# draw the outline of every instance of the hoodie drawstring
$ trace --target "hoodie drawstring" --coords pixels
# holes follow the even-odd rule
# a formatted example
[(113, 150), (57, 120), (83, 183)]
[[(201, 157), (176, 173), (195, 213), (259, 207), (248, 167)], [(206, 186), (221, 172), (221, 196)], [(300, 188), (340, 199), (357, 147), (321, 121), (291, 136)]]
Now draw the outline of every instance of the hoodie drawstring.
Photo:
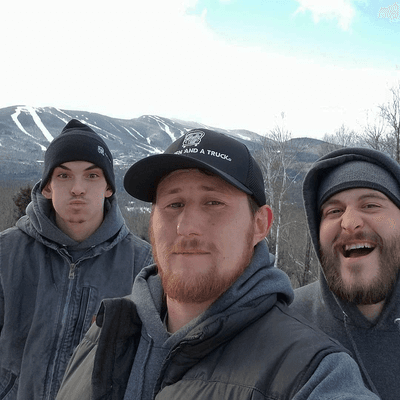
[(400, 333), (400, 318), (396, 318), (394, 321), (394, 322), (397, 326), (399, 330)]
[[(343, 311), (342, 310), (344, 317), (344, 323), (346, 334), (350, 341), (352, 345), (356, 358), (356, 360), (367, 380), (371, 390), (380, 398), (381, 398), (365, 367), (360, 354), (358, 350), (355, 342), (352, 336), (347, 322), (348, 318), (347, 314)], [(399, 322), (400, 324), (400, 320), (399, 318)]]

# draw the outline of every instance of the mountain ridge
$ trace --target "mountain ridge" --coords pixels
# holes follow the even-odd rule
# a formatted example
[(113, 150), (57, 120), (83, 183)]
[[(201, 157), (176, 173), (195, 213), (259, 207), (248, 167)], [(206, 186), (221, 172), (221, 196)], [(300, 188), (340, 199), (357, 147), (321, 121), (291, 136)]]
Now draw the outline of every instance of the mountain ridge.
[[(156, 115), (145, 115), (131, 119), (121, 119), (84, 111), (70, 110), (63, 110), (52, 107), (35, 107), (24, 105), (0, 108), (0, 172), (2, 180), (19, 180), (32, 181), (40, 179), (43, 167), (44, 153), (51, 141), (60, 134), (67, 122), (74, 118), (88, 125), (104, 139), (113, 155), (116, 174), (122, 182), (121, 176), (128, 167), (140, 159), (150, 155), (162, 153), (171, 143), (191, 129), (198, 128), (208, 128), (234, 137), (248, 146), (249, 150), (253, 153), (259, 148), (261, 135), (246, 129), (229, 129), (217, 128), (191, 121), (161, 117)], [(291, 141), (299, 140), (310, 144), (309, 151), (304, 158), (310, 162), (314, 161), (319, 156), (312, 148), (325, 143), (316, 139), (300, 138)]]

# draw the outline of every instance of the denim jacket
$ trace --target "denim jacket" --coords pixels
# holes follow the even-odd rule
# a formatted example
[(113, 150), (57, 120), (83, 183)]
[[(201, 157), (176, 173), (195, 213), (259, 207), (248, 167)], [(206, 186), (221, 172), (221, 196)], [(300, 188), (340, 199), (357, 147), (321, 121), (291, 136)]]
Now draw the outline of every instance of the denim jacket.
[(59, 230), (55, 224), (50, 201), (41, 196), (37, 183), (32, 192), (32, 201), (28, 207), (26, 216), (17, 221), (17, 226), (0, 233), (0, 399), (14, 400), (43, 399), (54, 399), (57, 392), (70, 356), (94, 320), (101, 301), (106, 298), (118, 297), (130, 294), (135, 277), (143, 267), (152, 262), (151, 246), (128, 231), (114, 196), (105, 202), (106, 213), (104, 221), (97, 231), (83, 243), (77, 243)]

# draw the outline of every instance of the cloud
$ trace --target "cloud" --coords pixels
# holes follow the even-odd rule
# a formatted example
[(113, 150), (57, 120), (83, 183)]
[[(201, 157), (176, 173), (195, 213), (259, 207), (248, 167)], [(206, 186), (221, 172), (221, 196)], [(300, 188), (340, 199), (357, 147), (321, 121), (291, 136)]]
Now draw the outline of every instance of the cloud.
[(317, 23), (322, 19), (337, 19), (340, 27), (344, 30), (348, 30), (356, 14), (356, 10), (352, 0), (296, 0), (300, 5), (296, 12), (296, 13), (309, 11), (312, 13), (314, 21)]
[(330, 132), (344, 123), (350, 125), (355, 121), (358, 111), (370, 108), (381, 101), (386, 82), (400, 77), (397, 70), (390, 75), (380, 72), (356, 70), (350, 71), (316, 64), (311, 61), (269, 53), (264, 50), (236, 45), (232, 42), (226, 42), (212, 31), (205, 20), (206, 12), (196, 15), (186, 12), (196, 5), (197, 0), (148, 0), (144, 1), (116, 0), (109, 2), (70, 0), (64, 4), (50, 0), (21, 0), (17, 2), (5, 1), (0, 4), (0, 14), (4, 17), (0, 29), (0, 43), (2, 54), (6, 55), (2, 64), (0, 108), (13, 105), (52, 106), (64, 109), (96, 112), (118, 118), (133, 118), (148, 114), (194, 121), (212, 126), (230, 129), (241, 128), (264, 133), (273, 127), (276, 118), (282, 111), (286, 112), (288, 125), (294, 135), (315, 136)]

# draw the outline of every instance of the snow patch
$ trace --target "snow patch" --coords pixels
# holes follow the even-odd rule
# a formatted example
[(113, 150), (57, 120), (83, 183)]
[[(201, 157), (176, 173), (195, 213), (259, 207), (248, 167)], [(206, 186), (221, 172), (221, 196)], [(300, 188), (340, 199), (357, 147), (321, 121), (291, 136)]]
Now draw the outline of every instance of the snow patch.
[[(18, 117), (21, 113), (22, 112), (26, 112), (30, 114), (31, 114), (32, 118), (47, 140), (50, 142), (54, 139), (53, 137), (44, 125), (40, 119), (40, 118), (33, 107), (27, 106), (23, 106), (25, 107), (17, 107), (15, 113), (11, 116), (15, 123), (22, 132), (34, 139), (36, 139), (33, 135), (29, 134), (24, 128), (18, 119)], [(43, 150), (43, 147), (45, 150), (44, 146), (41, 146)]]
[[(144, 139), (144, 136), (138, 132), (138, 131), (131, 127), (129, 128), (136, 133), (138, 135)], [(129, 129), (125, 127), (123, 127), (131, 136), (135, 137)]]
[(159, 154), (164, 152), (161, 150), (152, 146), (147, 146), (143, 144), (137, 143), (136, 146), (138, 148), (140, 148), (150, 153), (151, 154)]
[[(63, 111), (57, 108), (54, 109), (61, 114), (63, 114), (69, 118), (67, 119), (61, 118), (60, 116), (56, 115), (58, 118), (66, 124), (70, 121), (71, 118), (72, 117)], [(56, 114), (51, 113), (54, 115)]]
[[(135, 212), (146, 213), (150, 214), (151, 212), (151, 207), (141, 206), (129, 205), (131, 206), (125, 206), (125, 209), (129, 212)], [(130, 204), (132, 204), (131, 201)]]
[[(28, 136), (34, 139), (36, 145), (41, 146), (40, 147), (42, 151), (46, 151), (47, 149), (46, 147), (39, 143), (37, 141), (35, 137), (26, 131), (18, 119), (18, 117), (22, 111), (25, 112), (30, 112), (31, 107), (17, 107), (15, 113), (11, 115), (12, 118), (14, 122), (20, 130)], [(40, 122), (40, 124), (42, 124), (45, 130), (48, 132), (41, 121)], [(34, 117), (35, 123), (37, 123), (37, 122)], [(39, 116), (36, 117), (40, 120)], [(52, 137), (49, 132), (50, 137), (52, 138)]]
[(54, 138), (47, 129), (44, 125), (36, 111), (33, 107), (26, 107), (26, 111), (30, 113), (34, 121), (48, 141), (51, 142)]
[(242, 140), (246, 140), (248, 141), (252, 139), (247, 136), (237, 133), (235, 133), (235, 135), (236, 137), (242, 139)]
[(15, 113), (11, 115), (12, 118), (14, 122), (21, 131), (32, 138), (35, 139), (33, 135), (29, 134), (24, 128), (18, 119), (19, 114), (20, 116), (21, 111), (25, 111), (25, 109), (21, 107), (17, 107)]
[(158, 123), (159, 127), (165, 131), (171, 139), (171, 140), (173, 143), (176, 139), (172, 132), (171, 131), (168, 125), (164, 122), (158, 117), (152, 116), (148, 117), (151, 118), (155, 120)]

